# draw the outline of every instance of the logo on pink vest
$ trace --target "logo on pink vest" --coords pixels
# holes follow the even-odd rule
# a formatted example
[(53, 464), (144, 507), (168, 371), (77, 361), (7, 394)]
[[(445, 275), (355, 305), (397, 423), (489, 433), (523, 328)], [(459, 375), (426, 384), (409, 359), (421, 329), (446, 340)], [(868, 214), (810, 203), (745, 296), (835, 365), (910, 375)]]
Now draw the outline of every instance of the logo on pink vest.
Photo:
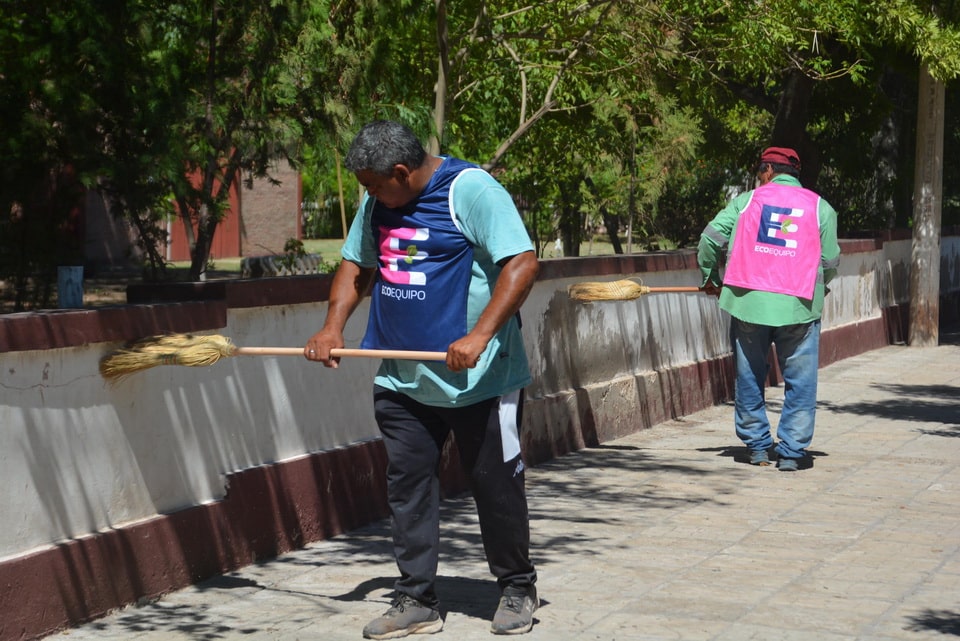
[(777, 293), (812, 299), (816, 284), (821, 258), (820, 232), (818, 214), (819, 196), (810, 190), (776, 183), (768, 183), (756, 189), (738, 221), (724, 277), (724, 284), (755, 290)]

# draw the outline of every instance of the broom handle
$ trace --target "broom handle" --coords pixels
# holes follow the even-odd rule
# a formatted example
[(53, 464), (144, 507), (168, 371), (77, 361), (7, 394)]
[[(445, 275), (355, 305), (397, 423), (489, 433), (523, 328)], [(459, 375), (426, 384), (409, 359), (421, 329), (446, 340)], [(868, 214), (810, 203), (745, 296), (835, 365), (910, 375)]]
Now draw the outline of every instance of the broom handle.
[[(330, 351), (331, 357), (362, 357), (388, 359), (420, 360), (429, 361), (446, 361), (446, 352), (363, 349), (335, 348)], [(233, 355), (268, 356), (303, 356), (304, 352), (303, 347), (237, 347)]]
[(660, 292), (673, 292), (677, 293), (688, 292), (702, 292), (703, 288), (692, 286), (673, 286), (671, 287), (648, 287), (649, 292), (653, 293)]

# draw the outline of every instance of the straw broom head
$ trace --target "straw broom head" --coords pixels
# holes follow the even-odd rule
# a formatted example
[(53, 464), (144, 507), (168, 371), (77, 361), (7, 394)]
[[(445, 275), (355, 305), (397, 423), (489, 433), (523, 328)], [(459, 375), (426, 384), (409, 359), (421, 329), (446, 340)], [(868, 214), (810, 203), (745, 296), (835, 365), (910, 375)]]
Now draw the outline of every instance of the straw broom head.
[(116, 380), (128, 375), (160, 365), (203, 366), (212, 365), (222, 358), (235, 355), (237, 349), (227, 337), (216, 335), (171, 334), (140, 339), (109, 355), (101, 360), (99, 369), (102, 376), (109, 380)]
[(571, 299), (586, 302), (620, 300), (632, 300), (650, 292), (649, 287), (631, 279), (603, 282), (585, 282), (572, 284), (568, 288), (568, 293)]

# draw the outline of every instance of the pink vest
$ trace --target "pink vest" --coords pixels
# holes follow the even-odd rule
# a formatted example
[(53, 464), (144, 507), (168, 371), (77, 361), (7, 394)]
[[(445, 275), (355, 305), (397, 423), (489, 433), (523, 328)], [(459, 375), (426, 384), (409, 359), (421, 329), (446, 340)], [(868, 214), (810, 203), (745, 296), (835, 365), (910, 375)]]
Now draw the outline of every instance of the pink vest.
[(724, 284), (750, 289), (796, 296), (809, 300), (813, 298), (821, 257), (821, 249), (818, 210), (820, 196), (807, 189), (770, 182), (756, 189), (738, 221), (723, 279)]

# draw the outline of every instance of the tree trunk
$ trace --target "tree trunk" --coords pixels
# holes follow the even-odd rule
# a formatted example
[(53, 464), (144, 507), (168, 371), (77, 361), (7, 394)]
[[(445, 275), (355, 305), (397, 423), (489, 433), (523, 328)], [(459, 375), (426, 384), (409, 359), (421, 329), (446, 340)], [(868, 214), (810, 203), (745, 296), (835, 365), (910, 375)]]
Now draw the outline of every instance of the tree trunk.
[(334, 150), (336, 165), (336, 171), (337, 179), (341, 221), (342, 237), (345, 242), (348, 234), (346, 215), (344, 189), (344, 185), (342, 177), (342, 167), (341, 158), (338, 150), (334, 145)]
[(571, 257), (580, 255), (581, 233), (581, 218), (578, 211), (571, 207), (565, 207), (561, 209), (561, 219), (559, 223), (558, 228), (562, 242), (564, 256)]
[(801, 183), (806, 187), (811, 188), (815, 185), (820, 169), (820, 156), (817, 147), (809, 137), (806, 130), (809, 116), (809, 106), (815, 81), (798, 70), (794, 70), (787, 77), (779, 101), (770, 145), (794, 149), (799, 155), (801, 162)]
[(908, 342), (910, 346), (936, 346), (939, 341), (939, 301), (942, 182), (945, 88), (943, 83), (931, 77), (927, 67), (923, 66), (920, 71), (914, 193), (914, 221), (910, 279), (910, 317)]
[(437, 16), (437, 39), (439, 55), (438, 66), (438, 75), (435, 88), (434, 123), (434, 133), (429, 139), (427, 152), (437, 156), (441, 150), (441, 144), (445, 121), (445, 116), (447, 97), (447, 80), (449, 73), (449, 43), (446, 6), (446, 0), (435, 0)]
[(611, 214), (607, 208), (603, 208), (602, 213), (604, 223), (615, 254), (623, 254), (623, 248), (619, 239), (619, 216)]
[(197, 233), (191, 254), (190, 281), (206, 281), (206, 267), (212, 245), (213, 234), (217, 225), (210, 223), (211, 213), (207, 205), (202, 205), (198, 216)]

